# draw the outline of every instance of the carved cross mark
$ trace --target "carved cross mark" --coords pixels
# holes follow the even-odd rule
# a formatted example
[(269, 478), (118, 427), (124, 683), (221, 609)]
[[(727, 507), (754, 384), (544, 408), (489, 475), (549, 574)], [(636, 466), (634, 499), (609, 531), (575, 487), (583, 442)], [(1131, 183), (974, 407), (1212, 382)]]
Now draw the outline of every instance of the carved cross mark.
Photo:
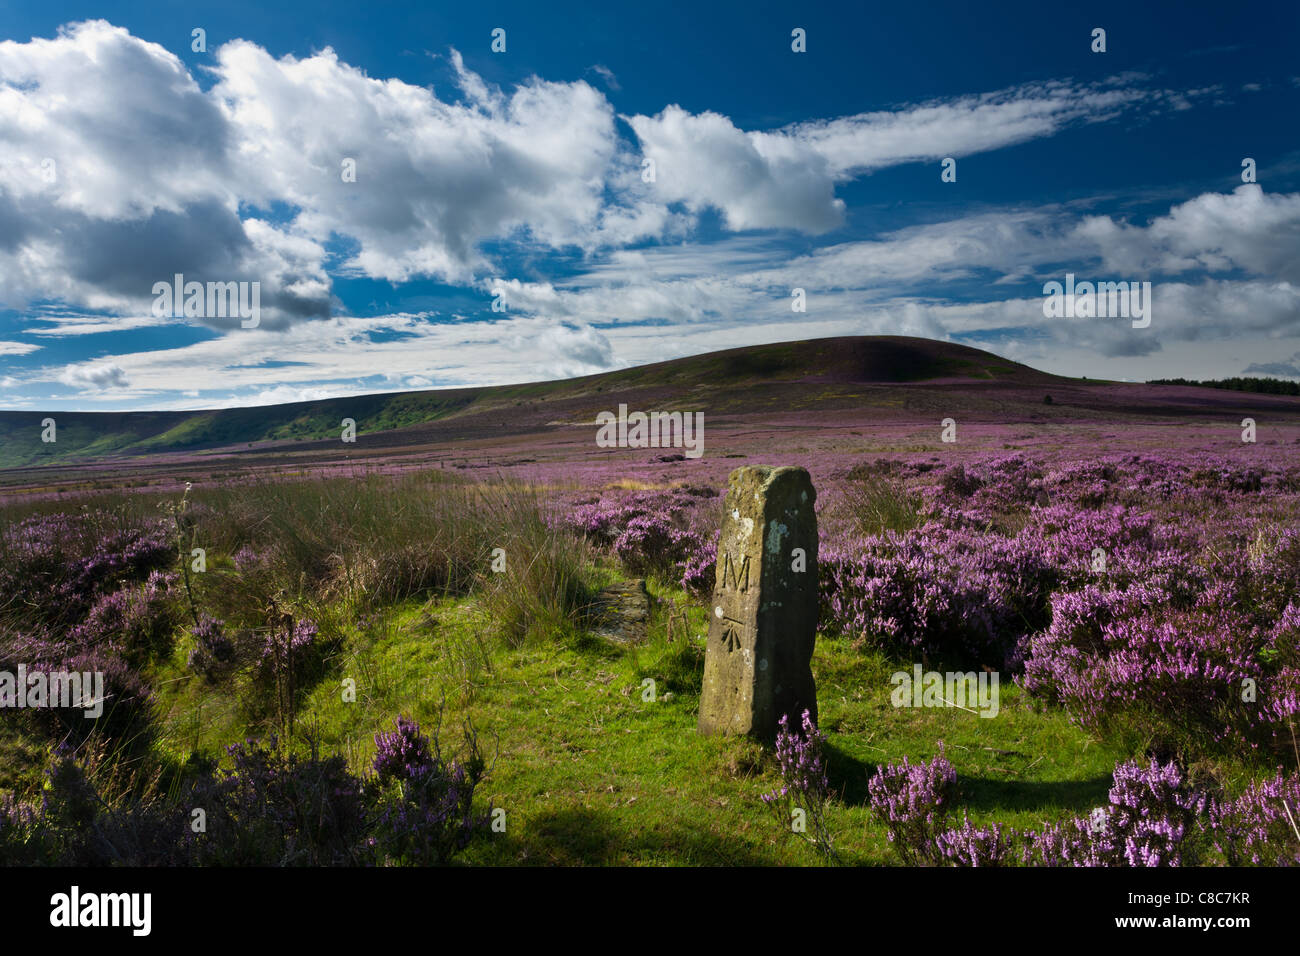
[(720, 641), (730, 654), (743, 645), (742, 634), (743, 636), (744, 623), (733, 618), (724, 616), (722, 620), (722, 629), (720, 637)]

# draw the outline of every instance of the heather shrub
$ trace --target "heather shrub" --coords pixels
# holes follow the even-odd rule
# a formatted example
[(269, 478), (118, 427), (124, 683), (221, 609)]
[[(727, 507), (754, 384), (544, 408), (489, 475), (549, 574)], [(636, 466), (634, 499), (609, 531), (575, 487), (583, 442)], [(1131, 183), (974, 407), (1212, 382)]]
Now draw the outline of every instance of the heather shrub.
[(1258, 493), (1263, 487), (1263, 471), (1257, 467), (1243, 466), (1228, 462), (1219, 462), (1190, 469), (1187, 475), (1187, 483), (1200, 488), (1217, 490), (1239, 494)]
[(868, 783), (871, 810), (876, 819), (886, 827), (888, 840), (905, 865), (941, 865), (945, 859), (935, 838), (942, 833), (956, 797), (957, 779), (955, 770), (943, 754), (941, 745), (940, 754), (928, 762), (910, 763), (906, 755), (901, 763), (880, 768)]
[(289, 753), (273, 735), (267, 746), (253, 740), (227, 748), (234, 767), (199, 779), (185, 800), (192, 806), (206, 810), (206, 832), (190, 837), (187, 851), (192, 865), (328, 866), (363, 863), (368, 857), (366, 807), (362, 782), (349, 773), (343, 756), (321, 757), (313, 743), (306, 757)]
[(209, 682), (216, 682), (234, 662), (236, 652), (235, 643), (225, 632), (224, 622), (203, 613), (197, 625), (193, 626), (190, 632), (194, 643), (187, 662), (189, 668)]
[(158, 790), (156, 777), (138, 786), (133, 777), (124, 785), (120, 777), (121, 763), (106, 759), (107, 749), (102, 741), (74, 748), (65, 743), (53, 749), (46, 764), (43, 787), (38, 798), (24, 801), (0, 795), (0, 865), (105, 866), (182, 865), (188, 861), (183, 851), (188, 812), (177, 805), (168, 805)]
[[(240, 700), (250, 721), (256, 722), (274, 715), (279, 726), (290, 729), (300, 700), (305, 693), (326, 675), (330, 656), (339, 646), (339, 636), (324, 637), (315, 619), (272, 607), (266, 612), (267, 626), (251, 632), (243, 632), (251, 641), (246, 654), (251, 657), (250, 678)], [(235, 654), (240, 654), (237, 644)]]
[(1099, 733), (1118, 733), (1145, 745), (1187, 754), (1217, 748), (1231, 750), (1282, 746), (1289, 737), (1289, 722), (1296, 715), (1300, 669), (1284, 664), (1290, 654), (1270, 654), (1270, 647), (1289, 647), (1294, 632), (1287, 622), (1267, 633), (1223, 606), (1181, 611), (1159, 585), (1107, 590), (1094, 586), (1053, 596), (1051, 626), (1030, 638), (1022, 685), (1038, 699), (1063, 706), (1082, 726)]
[(93, 823), (99, 808), (99, 798), (84, 769), (73, 757), (72, 747), (62, 746), (51, 753), (45, 772), (45, 784), (38, 802), (24, 802), (9, 796), (0, 798), (0, 865), (70, 865), (83, 855), (76, 853), (76, 845)]
[(938, 457), (923, 461), (878, 457), (870, 462), (863, 462), (850, 468), (842, 477), (851, 482), (865, 482), (882, 479), (888, 479), (903, 482), (923, 476), (936, 471), (941, 472), (949, 466)]
[(1300, 466), (1290, 466), (1270, 475), (1274, 491), (1284, 494), (1295, 494), (1300, 493)]
[(0, 865), (11, 866), (55, 865), (58, 861), (57, 834), (51, 829), (43, 826), (38, 808), (28, 802), (19, 800), (10, 794), (0, 793)]
[(150, 737), (151, 695), (137, 669), (167, 656), (180, 612), (174, 574), (163, 569), (176, 558), (164, 526), (156, 520), (134, 518), (125, 512), (84, 509), (80, 512), (32, 516), (16, 522), (0, 533), (0, 664), (12, 672), (20, 664), (32, 672), (72, 671), (103, 674), (105, 689), (102, 714), (95, 719), (84, 716), (85, 706), (35, 708), (22, 718), (26, 726), (40, 734), (77, 743), (96, 735), (137, 752)]
[(1236, 798), (1215, 801), (1210, 808), (1208, 828), (1211, 842), (1230, 866), (1246, 865), (1283, 866), (1300, 865), (1300, 775), (1293, 771), (1288, 774), (1280, 770), (1273, 779), (1252, 783)]
[(1191, 835), (1207, 804), (1207, 797), (1189, 786), (1182, 771), (1172, 762), (1162, 765), (1153, 758), (1146, 767), (1134, 762), (1126, 762), (1115, 767), (1113, 785), (1109, 794), (1110, 814), (1102, 834), (1130, 866), (1176, 866), (1183, 862), (1184, 843)]
[(995, 458), (983, 463), (981, 488), (977, 495), (977, 504), (1004, 512), (1046, 505), (1048, 499), (1043, 480), (1045, 476), (1037, 464), (1025, 456), (1019, 454)]
[(58, 628), (73, 626), (87, 615), (98, 598), (124, 584), (146, 579), (151, 571), (159, 570), (171, 563), (175, 556), (163, 524), (155, 521), (137, 521), (122, 514), (88, 510), (77, 514), (62, 513), (29, 517), (8, 527), (0, 536), (0, 615), (14, 624)]
[[(1036, 510), (1028, 543), (1037, 550), (1043, 561), (1057, 570), (1060, 585), (1073, 589), (1101, 580), (1116, 585), (1134, 580), (1146, 580), (1154, 559), (1174, 555), (1170, 550), (1174, 543), (1163, 540), (1170, 532), (1163, 530), (1155, 514), (1110, 504), (1087, 510), (1059, 504)], [(1104, 553), (1104, 572), (1093, 568), (1093, 551), (1098, 548)]]
[[(15, 674), (21, 665), (29, 677), (33, 674), (75, 673), (83, 676), (81, 692), (86, 699), (63, 706), (63, 694), (46, 702), (46, 706), (24, 708), (20, 711), (6, 711), (5, 720), (13, 720), (29, 731), (52, 742), (62, 740), (76, 744), (96, 736), (134, 753), (144, 750), (152, 736), (153, 700), (151, 691), (139, 674), (109, 647), (83, 650), (63, 640), (55, 640), (43, 633), (32, 634), (0, 633), (0, 670)], [(103, 677), (103, 698), (98, 703), (99, 715), (87, 717), (85, 711), (96, 709), (94, 675)], [(90, 684), (83, 683), (86, 674), (92, 679)], [(54, 682), (47, 678), (47, 687)]]
[(170, 652), (174, 633), (182, 614), (176, 588), (177, 574), (153, 570), (143, 585), (133, 585), (104, 594), (93, 604), (84, 620), (70, 629), (68, 639), (73, 645), (88, 649), (111, 650), (135, 667), (163, 658)]
[[(1076, 817), (1023, 832), (1000, 826), (977, 827), (964, 818), (962, 826), (940, 831), (927, 823), (933, 804), (931, 777), (915, 766), (905, 775), (896, 767), (891, 787), (873, 789), (873, 810), (879, 801), (886, 809), (877, 813), (905, 821), (897, 826), (898, 846), (908, 848), (910, 859), (962, 866), (1005, 866), (1020, 863), (1038, 866), (1077, 866), (1146, 867), (1192, 865), (1201, 861), (1208, 846), (1206, 834), (1217, 825), (1218, 840), (1239, 847), (1256, 846), (1262, 833), (1253, 814), (1255, 794), (1269, 790), (1268, 785), (1248, 791), (1240, 804), (1227, 804), (1216, 818), (1212, 797), (1190, 785), (1181, 769), (1174, 762), (1163, 764), (1153, 759), (1146, 765), (1127, 761), (1116, 766), (1107, 804), (1084, 817)], [(902, 791), (918, 794), (910, 804), (893, 795)], [(892, 796), (888, 801), (875, 795), (882, 789)]]
[(1258, 528), (1251, 540), (1245, 544), (1240, 560), (1232, 562), (1242, 575), (1240, 582), (1241, 597), (1266, 614), (1280, 615), (1300, 592), (1300, 528), (1290, 527)]
[(1068, 501), (1081, 508), (1095, 508), (1107, 502), (1114, 501), (1120, 492), (1117, 483), (1120, 477), (1120, 470), (1113, 461), (1070, 463), (1049, 472), (1044, 478), (1044, 486), (1053, 499)]
[(490, 805), (478, 813), (474, 807), (474, 792), (489, 769), (471, 724), (464, 727), (464, 750), (458, 758), (444, 758), (439, 738), (441, 707), (431, 741), (414, 721), (398, 718), (395, 730), (375, 736), (377, 752), (373, 763), (380, 800), (374, 826), (374, 848), (381, 862), (414, 865), (445, 865), (468, 846), (474, 836), (487, 830), (492, 813)]
[(935, 836), (935, 855), (944, 862), (953, 866), (968, 867), (997, 867), (1013, 865), (1018, 860), (1020, 836), (1013, 828), (1005, 830), (999, 822), (987, 827), (977, 827), (971, 823), (963, 810), (963, 822), (961, 826), (943, 831)]
[(1174, 866), (1198, 863), (1199, 849), (1196, 837), (1210, 798), (1189, 786), (1181, 770), (1174, 763), (1162, 764), (1153, 759), (1146, 767), (1132, 761), (1117, 765), (1107, 807), (1096, 809), (1088, 820), (1078, 818), (1049, 826), (1031, 834), (1025, 853), (1025, 861), (1038, 865), (1061, 866)]
[[(802, 713), (800, 729), (790, 730), (788, 715), (781, 715), (775, 745), (775, 752), (783, 782), (776, 790), (762, 795), (761, 799), (772, 809), (779, 829), (786, 833), (795, 832), (812, 845), (828, 860), (836, 857), (827, 815), (830, 796), (830, 788), (824, 753), (826, 739), (813, 722), (809, 710)], [(793, 829), (797, 818), (803, 824), (799, 830)]]
[(698, 537), (696, 549), (682, 562), (681, 587), (687, 592), (697, 597), (706, 597), (710, 595), (716, 583), (716, 559), (719, 533), (713, 536), (713, 541)]
[(612, 546), (614, 553), (633, 574), (654, 574), (667, 579), (680, 576), (680, 569), (703, 546), (700, 537), (691, 530), (677, 527), (661, 515), (642, 515), (631, 519), (613, 541)]
[[(466, 728), (466, 751), (455, 760), (444, 760), (434, 731), (433, 744), (412, 722), (401, 720), (396, 733), (377, 737), (376, 774), (365, 781), (350, 773), (342, 756), (322, 757), (313, 742), (305, 755), (291, 753), (273, 735), (265, 745), (254, 740), (227, 748), (232, 766), (223, 770), (202, 759), (194, 760), (170, 787), (158, 787), (158, 776), (141, 782), (135, 774), (122, 778), (121, 764), (106, 758), (105, 746), (61, 747), (51, 753), (40, 798), (25, 801), (0, 794), (0, 865), (105, 866), (109, 865), (314, 866), (381, 864), (443, 865), (489, 824), (490, 808), (475, 814), (472, 795), (488, 770), (471, 727)], [(203, 827), (194, 832), (195, 811), (202, 811)]]
[(878, 641), (888, 648), (950, 659), (966, 659), (1000, 668), (1016, 668), (1022, 637), (1044, 626), (1055, 572), (1027, 542), (997, 534), (955, 530), (932, 522), (913, 531), (857, 541), (834, 540), (823, 543), (819, 556), (822, 628), (866, 642)]
[(1012, 516), (1026, 514), (1036, 507), (1045, 506), (1050, 498), (1044, 473), (1034, 461), (1018, 454), (950, 465), (940, 472), (938, 482), (921, 490), (922, 512), (931, 519), (952, 511), (964, 512), (976, 521), (976, 526), (1014, 525), (1018, 522)]
[(884, 477), (896, 477), (903, 470), (905, 463), (896, 459), (879, 457), (869, 462), (863, 462), (850, 468), (844, 476), (850, 481), (867, 481)]
[(942, 471), (939, 484), (940, 500), (950, 503), (961, 503), (973, 496), (984, 484), (983, 479), (960, 462)]
[(232, 561), (237, 571), (245, 575), (253, 575), (268, 567), (270, 563), (270, 554), (265, 551), (261, 551), (245, 543), (232, 556)]
[(676, 489), (671, 491), (641, 491), (628, 494), (606, 494), (590, 503), (576, 505), (567, 515), (557, 516), (557, 523), (563, 524), (599, 545), (610, 546), (635, 519), (657, 517), (674, 527), (683, 527), (682, 517), (697, 505), (698, 496)]
[(83, 707), (51, 708), (44, 712), (58, 723), (53, 732), (60, 732), (71, 742), (80, 742), (95, 734), (132, 753), (142, 753), (153, 736), (153, 694), (144, 679), (122, 659), (95, 649), (66, 657), (51, 666), (62, 671), (103, 674), (104, 697), (102, 713), (97, 718), (86, 718)]
[(1105, 808), (1097, 808), (1095, 819), (1074, 818), (1061, 823), (1045, 824), (1041, 830), (1027, 832), (1027, 844), (1022, 852), (1024, 861), (1027, 865), (1090, 867), (1119, 865), (1119, 859), (1096, 839), (1096, 830), (1105, 825)]
[(322, 663), (322, 642), (318, 641), (319, 629), (315, 621), (306, 617), (298, 617), (286, 614), (265, 630), (255, 665), (255, 679), (267, 685), (292, 678), (301, 684), (309, 683), (317, 677)]
[(432, 768), (434, 759), (430, 750), (428, 737), (420, 733), (418, 722), (403, 717), (398, 717), (395, 731), (383, 732), (375, 736), (376, 754), (371, 764), (381, 784), (419, 778)]
[(717, 492), (713, 489), (685, 486), (671, 489), (602, 496), (595, 500), (576, 504), (569, 513), (552, 519), (552, 525), (577, 533), (596, 546), (608, 548), (631, 573), (653, 576), (677, 584), (696, 596), (705, 596), (713, 589), (713, 569), (719, 523), (716, 502)]

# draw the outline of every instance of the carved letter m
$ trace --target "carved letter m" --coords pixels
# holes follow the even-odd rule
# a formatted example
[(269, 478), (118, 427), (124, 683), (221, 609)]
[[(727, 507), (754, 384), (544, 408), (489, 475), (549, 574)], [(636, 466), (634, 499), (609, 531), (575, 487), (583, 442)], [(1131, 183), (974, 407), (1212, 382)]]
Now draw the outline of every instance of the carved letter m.
[(733, 586), (742, 593), (747, 591), (749, 580), (749, 555), (744, 555), (739, 573), (736, 572), (730, 553), (724, 551), (724, 563), (723, 588)]

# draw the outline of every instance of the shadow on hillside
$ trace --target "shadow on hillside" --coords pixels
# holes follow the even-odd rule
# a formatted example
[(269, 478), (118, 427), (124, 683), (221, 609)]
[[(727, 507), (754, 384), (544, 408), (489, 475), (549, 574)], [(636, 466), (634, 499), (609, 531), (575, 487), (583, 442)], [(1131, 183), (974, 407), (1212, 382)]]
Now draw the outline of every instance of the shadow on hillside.
[(646, 827), (631, 823), (612, 812), (584, 808), (549, 811), (532, 818), (523, 837), (510, 835), (498, 851), (513, 865), (626, 865), (640, 862), (671, 864), (746, 866), (770, 865), (771, 860), (755, 852), (733, 837), (723, 834), (678, 827), (662, 823)]
[(870, 776), (876, 772), (877, 765), (871, 762), (862, 760), (828, 742), (824, 748), (828, 776), (831, 788), (847, 805), (866, 805), (869, 801), (867, 783)]
[[(1082, 814), (1093, 808), (1108, 803), (1108, 793), (1113, 781), (1110, 773), (1083, 780), (1046, 782), (971, 776), (961, 774), (958, 778), (960, 806), (982, 811), (1006, 810), (1023, 811), (1061, 809)], [(877, 771), (878, 763), (857, 758), (828, 742), (824, 750), (831, 788), (847, 806), (864, 806), (870, 803), (868, 780)]]

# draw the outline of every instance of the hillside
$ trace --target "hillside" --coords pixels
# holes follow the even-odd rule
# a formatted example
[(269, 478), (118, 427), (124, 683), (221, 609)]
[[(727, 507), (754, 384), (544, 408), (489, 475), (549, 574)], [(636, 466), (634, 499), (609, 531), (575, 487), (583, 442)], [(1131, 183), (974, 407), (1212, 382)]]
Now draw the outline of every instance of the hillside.
[[(689, 401), (691, 407), (717, 411), (749, 405), (756, 386), (764, 386), (769, 401), (782, 395), (772, 386), (831, 386), (823, 401), (835, 404), (850, 400), (853, 387), (944, 380), (1022, 384), (1052, 381), (1056, 378), (980, 350), (955, 344), (903, 337), (854, 337), (822, 339), (731, 349), (572, 379), (505, 386), (388, 393), (267, 406), (168, 412), (115, 412), (109, 413), (0, 411), (0, 467), (127, 457), (228, 448), (247, 452), (250, 446), (278, 447), (279, 443), (337, 439), (342, 418), (352, 418), (366, 435), (453, 420), (461, 422), (458, 436), (489, 428), (494, 435), (537, 428), (557, 419), (589, 418), (616, 398), (647, 401)], [(54, 416), (59, 431), (56, 443), (40, 441), (42, 419)], [(414, 436), (393, 436), (392, 445), (408, 444)]]
[[(731, 349), (565, 380), (490, 387), (386, 393), (267, 406), (168, 412), (149, 411), (104, 413), (0, 411), (0, 469), (20, 469), (40, 484), (43, 466), (71, 466), (83, 470), (111, 461), (136, 469), (164, 467), (178, 456), (236, 456), (255, 464), (305, 456), (335, 460), (389, 452), (518, 438), (527, 443), (559, 441), (572, 426), (593, 424), (596, 415), (626, 402), (630, 409), (703, 411), (714, 424), (745, 421), (763, 427), (790, 416), (807, 423), (837, 418), (861, 428), (887, 421), (936, 422), (951, 415), (983, 422), (1238, 421), (1245, 416), (1266, 416), (1276, 421), (1300, 419), (1300, 398), (1251, 394), (1192, 386), (1125, 383), (1058, 377), (968, 346), (908, 337), (867, 336), (818, 339)], [(59, 439), (50, 445), (41, 441), (41, 420), (55, 417)], [(356, 421), (358, 442), (344, 446), (339, 440), (345, 417)]]

